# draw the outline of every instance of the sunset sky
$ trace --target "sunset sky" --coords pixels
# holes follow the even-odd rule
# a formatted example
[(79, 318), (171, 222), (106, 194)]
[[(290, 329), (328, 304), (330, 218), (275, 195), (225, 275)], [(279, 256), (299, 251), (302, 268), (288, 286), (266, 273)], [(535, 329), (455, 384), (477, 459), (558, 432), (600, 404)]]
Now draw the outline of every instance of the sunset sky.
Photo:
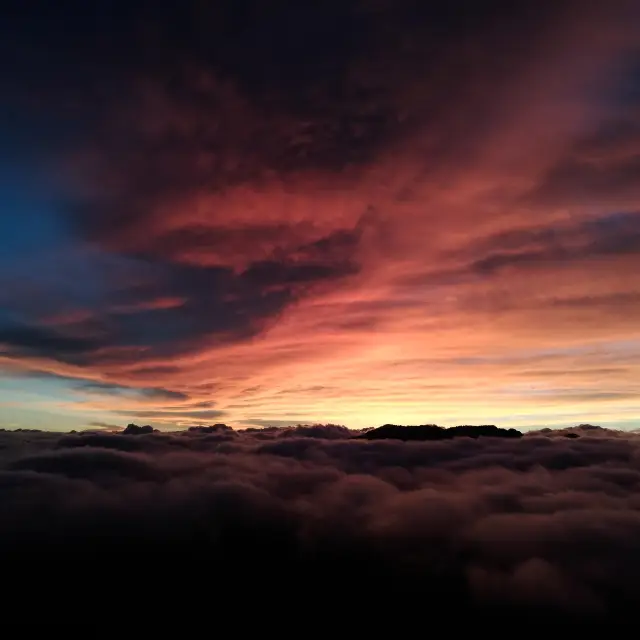
[(432, 2), (397, 0), (114, 2), (75, 2), (14, 3), (0, 21), (0, 52), (3, 63), (0, 111), (0, 427), (62, 430), (150, 424), (162, 430), (222, 422), (237, 427), (323, 422), (359, 428), (387, 423), (490, 424), (527, 429), (589, 423), (625, 429), (640, 428), (640, 5), (632, 0)]

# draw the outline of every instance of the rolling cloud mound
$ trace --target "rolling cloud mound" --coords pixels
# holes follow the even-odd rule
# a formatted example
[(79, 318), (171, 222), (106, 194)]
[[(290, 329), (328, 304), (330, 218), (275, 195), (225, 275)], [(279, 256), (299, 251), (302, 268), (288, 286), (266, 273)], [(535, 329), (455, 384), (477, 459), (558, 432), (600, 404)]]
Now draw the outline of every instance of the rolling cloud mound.
[(366, 440), (337, 425), (238, 431), (217, 425), (176, 433), (98, 433), (62, 434), (27, 432), (0, 432), (0, 558), (8, 591), (7, 610), (27, 621), (36, 597), (42, 617), (50, 622), (135, 620), (159, 623), (171, 616), (186, 623), (197, 618), (243, 626), (250, 617), (264, 625), (276, 619), (308, 625), (348, 619), (374, 625), (399, 624), (497, 626), (519, 624), (616, 624), (633, 620), (640, 602), (640, 437), (585, 425), (561, 432), (528, 433), (521, 437), (462, 437), (434, 441)]

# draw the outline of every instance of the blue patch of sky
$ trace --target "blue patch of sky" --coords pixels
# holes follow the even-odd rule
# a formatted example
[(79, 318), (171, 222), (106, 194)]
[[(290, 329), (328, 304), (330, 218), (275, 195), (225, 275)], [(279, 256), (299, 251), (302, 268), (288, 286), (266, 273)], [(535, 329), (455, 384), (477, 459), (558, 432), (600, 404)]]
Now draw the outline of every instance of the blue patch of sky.
[(34, 310), (55, 313), (72, 309), (90, 309), (101, 305), (128, 279), (127, 275), (148, 267), (143, 262), (115, 254), (107, 253), (86, 242), (74, 232), (54, 193), (30, 182), (29, 177), (7, 167), (0, 162), (0, 322), (22, 322), (30, 320), (29, 314)]
[(0, 378), (0, 403), (11, 402), (27, 403), (38, 402), (78, 402), (78, 396), (70, 387), (69, 380), (53, 378), (35, 378), (7, 375)]

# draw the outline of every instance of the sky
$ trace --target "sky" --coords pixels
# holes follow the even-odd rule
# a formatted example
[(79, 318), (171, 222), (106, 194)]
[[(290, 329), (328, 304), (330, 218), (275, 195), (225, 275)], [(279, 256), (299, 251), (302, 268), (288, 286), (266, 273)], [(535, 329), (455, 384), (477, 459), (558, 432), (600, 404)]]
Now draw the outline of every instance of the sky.
[(149, 424), (163, 431), (214, 422), (243, 427), (323, 422), (361, 428), (388, 423), (487, 424), (528, 429), (590, 423), (622, 429), (640, 428), (640, 11), (632, 0), (534, 2), (373, 0), (181, 2), (35, 2), (31, 11), (11, 1), (0, 26), (0, 59), (4, 60), (0, 133), (0, 427), (63, 430)]

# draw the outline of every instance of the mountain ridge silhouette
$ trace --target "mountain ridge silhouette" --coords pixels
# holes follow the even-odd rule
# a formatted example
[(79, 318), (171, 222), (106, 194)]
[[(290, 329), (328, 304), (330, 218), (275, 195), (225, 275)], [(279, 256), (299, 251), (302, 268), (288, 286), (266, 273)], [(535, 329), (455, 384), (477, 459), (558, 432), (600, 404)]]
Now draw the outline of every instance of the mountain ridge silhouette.
[(482, 437), (519, 438), (523, 436), (522, 432), (512, 428), (506, 429), (491, 425), (461, 425), (449, 428), (445, 428), (434, 424), (414, 425), (402, 425), (386, 424), (356, 436), (357, 439), (377, 440), (382, 439), (394, 439), (406, 441), (422, 441), (445, 440), (461, 437), (477, 438)]

